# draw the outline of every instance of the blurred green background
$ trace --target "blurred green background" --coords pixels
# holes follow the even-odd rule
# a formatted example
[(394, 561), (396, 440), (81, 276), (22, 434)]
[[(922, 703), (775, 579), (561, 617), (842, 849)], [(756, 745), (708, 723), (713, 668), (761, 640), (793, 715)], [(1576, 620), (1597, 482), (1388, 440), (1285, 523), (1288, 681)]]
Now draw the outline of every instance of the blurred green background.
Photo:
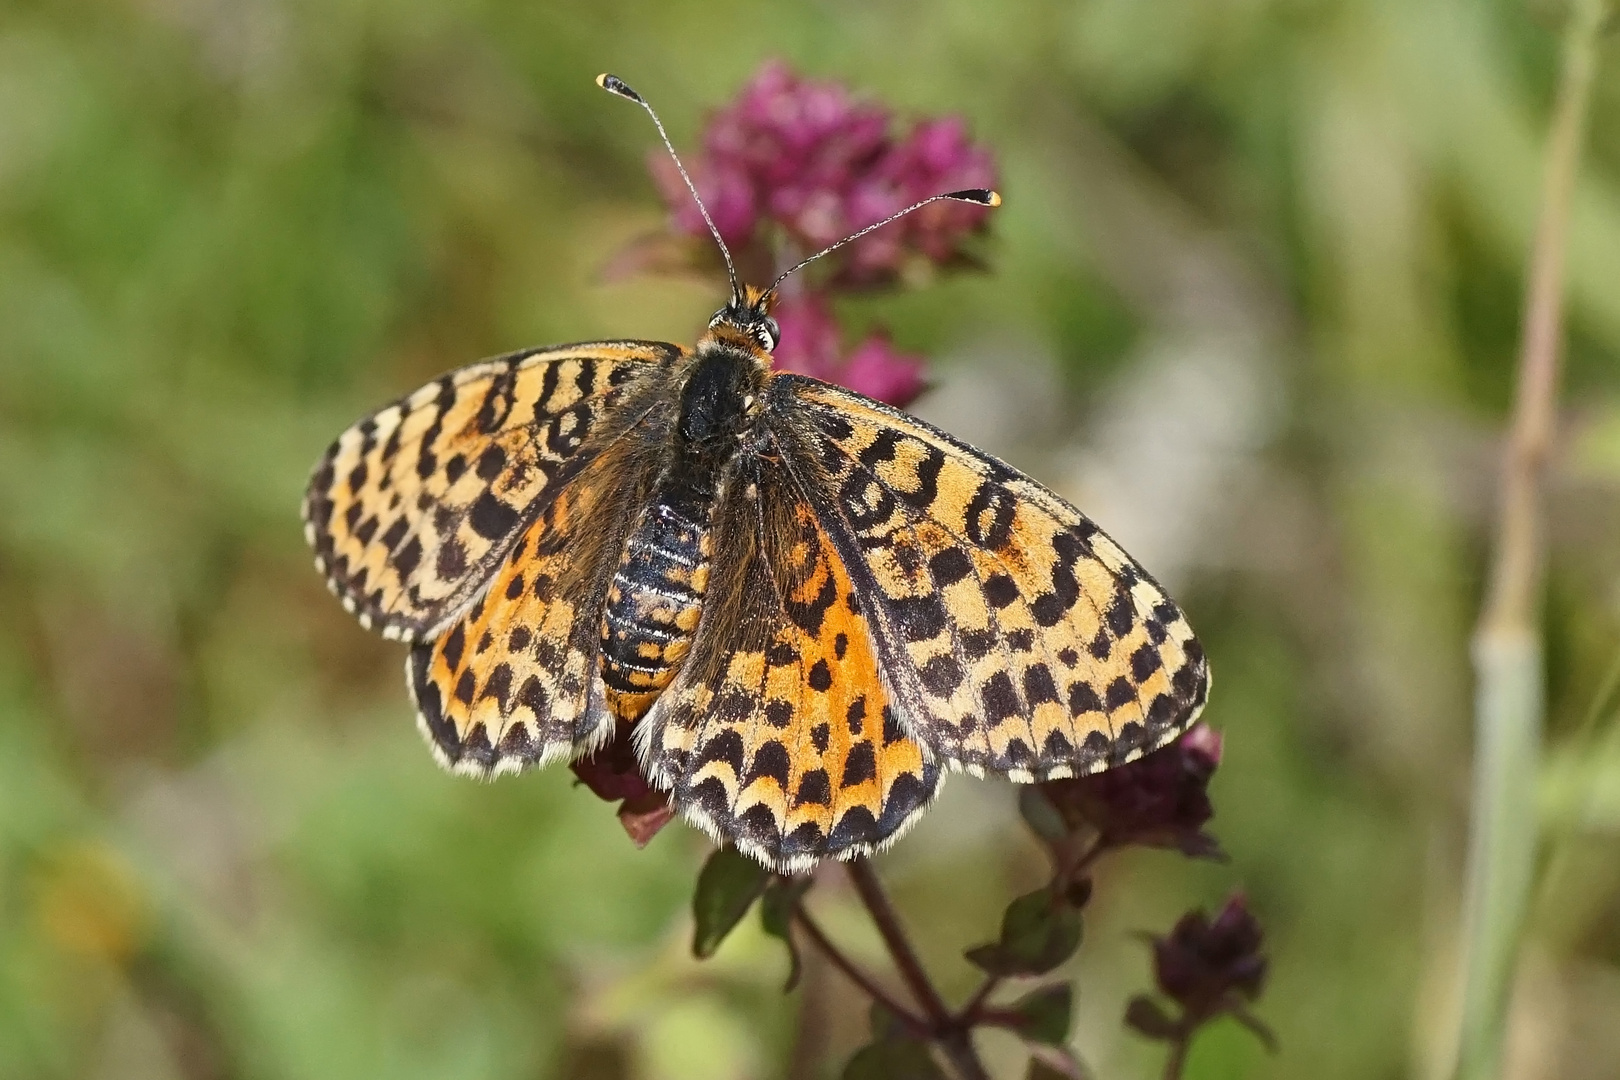
[[(1076, 1045), (1102, 1078), (1156, 1076), (1163, 1053), (1121, 1029), (1124, 999), (1151, 983), (1147, 951), (1135, 936), (1242, 885), (1267, 928), (1274, 975), (1258, 1010), (1282, 1038), (1275, 1058), (1230, 1024), (1195, 1047), (1191, 1077), (1438, 1078), (1454, 1011), (1470, 751), (1468, 635), (1477, 606), (1563, 7), (1524, 0), (1007, 0), (540, 4), (516, 0), (8, 0), (0, 5), (0, 1075), (8, 1078), (827, 1077), (865, 1036), (863, 1003), (834, 972), (812, 967), (803, 990), (783, 998), (784, 956), (751, 920), (705, 965), (686, 958), (689, 891), (707, 844), (679, 825), (636, 852), (604, 806), (560, 769), (485, 786), (441, 774), (419, 742), (400, 672), (404, 650), (365, 634), (324, 591), (301, 539), (296, 510), (308, 467), (342, 426), (447, 368), (514, 347), (604, 335), (692, 340), (722, 296), (712, 281), (602, 278), (610, 256), (664, 220), (643, 160), (655, 137), (644, 117), (591, 85), (598, 70), (618, 72), (658, 105), (679, 145), (771, 55), (911, 114), (963, 113), (1004, 170), (991, 270), (845, 306), (849, 323), (886, 322), (900, 346), (932, 357), (937, 388), (917, 410), (1011, 459), (1080, 503), (1175, 590), (1207, 644), (1216, 675), (1208, 718), (1228, 739), (1213, 791), (1227, 866), (1144, 852), (1104, 866), (1080, 958)], [(1620, 645), (1620, 47), (1607, 41), (1572, 234), (1566, 415), (1553, 479), (1545, 857), (1511, 1015), (1509, 1075), (1584, 1079), (1620, 1075), (1620, 736), (1576, 737)], [(943, 985), (960, 995), (975, 981), (959, 950), (991, 935), (1005, 900), (1042, 880), (1042, 856), (1017, 823), (1010, 786), (962, 779), (881, 866)], [(836, 873), (813, 902), (860, 956), (881, 957)], [(1017, 1045), (987, 1037), (997, 1068), (1019, 1069)]]

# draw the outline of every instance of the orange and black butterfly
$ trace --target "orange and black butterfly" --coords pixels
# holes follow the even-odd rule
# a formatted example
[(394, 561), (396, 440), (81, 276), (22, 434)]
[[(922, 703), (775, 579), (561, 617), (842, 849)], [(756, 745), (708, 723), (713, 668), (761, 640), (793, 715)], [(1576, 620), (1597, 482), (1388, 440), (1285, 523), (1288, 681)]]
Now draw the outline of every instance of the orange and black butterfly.
[[(519, 352), (456, 370), (364, 419), (338, 437), (316, 469), (303, 504), (307, 536), (332, 590), (364, 625), (411, 644), (407, 673), (423, 733), (442, 765), (482, 778), (590, 754), (626, 724), (646, 775), (688, 820), (779, 872), (869, 852), (895, 838), (925, 810), (952, 768), (1029, 782), (1093, 773), (1131, 760), (1172, 740), (1192, 723), (1207, 697), (1207, 660), (1179, 608), (1132, 558), (1077, 509), (1014, 468), (901, 411), (816, 379), (772, 370), (774, 289), (737, 288), (693, 350), (664, 342), (604, 341)], [(997, 195), (978, 189), (937, 196), (995, 206)], [(603, 75), (603, 87), (647, 107), (619, 80)]]

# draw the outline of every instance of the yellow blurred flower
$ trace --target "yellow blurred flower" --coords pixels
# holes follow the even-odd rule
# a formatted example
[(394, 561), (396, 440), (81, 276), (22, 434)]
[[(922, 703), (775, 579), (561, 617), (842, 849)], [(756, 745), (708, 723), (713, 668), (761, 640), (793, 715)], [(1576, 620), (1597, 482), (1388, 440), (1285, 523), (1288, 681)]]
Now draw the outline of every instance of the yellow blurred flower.
[(33, 885), (34, 918), (46, 937), (67, 952), (117, 965), (126, 961), (144, 941), (148, 927), (148, 914), (142, 891), (133, 871), (121, 854), (100, 840), (78, 840), (65, 845), (46, 857)]

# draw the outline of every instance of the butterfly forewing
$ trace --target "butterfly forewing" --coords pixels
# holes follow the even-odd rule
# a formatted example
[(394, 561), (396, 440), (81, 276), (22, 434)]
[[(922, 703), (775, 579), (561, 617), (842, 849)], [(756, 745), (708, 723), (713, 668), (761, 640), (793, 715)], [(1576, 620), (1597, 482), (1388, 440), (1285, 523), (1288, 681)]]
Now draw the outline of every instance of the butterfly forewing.
[(852, 574), (855, 589), (866, 606), (882, 664), (911, 732), (935, 754), (974, 771), (997, 772), (1025, 781), (1091, 773), (1134, 758), (1170, 741), (1193, 722), (1205, 701), (1209, 674), (1203, 653), (1180, 611), (1146, 572), (1085, 516), (1030, 478), (914, 418), (851, 392), (796, 375), (772, 380), (773, 415), (792, 451), (785, 458)]
[(886, 689), (856, 586), (812, 506), (801, 498), (786, 471), (769, 456), (746, 459), (729, 482), (713, 521), (715, 560), (708, 601), (682, 670), (641, 724), (637, 742), (650, 776), (689, 819), (781, 872), (801, 871), (822, 857), (862, 854), (896, 836), (925, 809), (938, 784), (939, 769), (902, 727)]
[(601, 422), (636, 384), (665, 372), (683, 353), (676, 345), (652, 342), (600, 342), (523, 352), (457, 369), (356, 424), (337, 438), (314, 472), (303, 505), (306, 534), (332, 590), (361, 621), (391, 637), (414, 641), (433, 637), (478, 594), (541, 503), (565, 483)]

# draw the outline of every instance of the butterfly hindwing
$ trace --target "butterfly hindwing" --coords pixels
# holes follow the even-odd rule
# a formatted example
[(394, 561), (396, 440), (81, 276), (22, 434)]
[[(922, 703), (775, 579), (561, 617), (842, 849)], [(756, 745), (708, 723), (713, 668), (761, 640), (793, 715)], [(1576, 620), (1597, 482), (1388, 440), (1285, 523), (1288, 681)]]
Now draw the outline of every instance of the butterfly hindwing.
[(904, 720), (932, 753), (969, 769), (1030, 781), (1096, 772), (1160, 747), (1189, 727), (1203, 706), (1208, 687), (1208, 663), (1182, 613), (1146, 572), (1090, 520), (1046, 488), (1006, 465), (918, 420), (860, 395), (801, 376), (783, 375), (772, 380), (772, 410), (790, 448), (785, 458), (850, 568)]
[(638, 727), (637, 744), (649, 776), (692, 822), (783, 873), (803, 870), (822, 857), (860, 855), (895, 837), (921, 813), (936, 792), (940, 770), (901, 726), (880, 673), (874, 643), (853, 582), (812, 507), (800, 497), (785, 470), (768, 456), (743, 460), (717, 505), (713, 526), (715, 559), (704, 611), (683, 668)]
[(516, 353), (453, 371), (359, 422), (338, 437), (315, 470), (303, 503), (306, 534), (331, 589), (364, 625), (377, 627), (384, 635), (414, 642), (431, 638), (480, 591), (537, 508), (580, 464), (580, 451), (621, 399), (641, 382), (658, 377), (684, 354), (677, 345), (629, 341), (588, 343)]
[(511, 548), (483, 594), (435, 640), (413, 645), (407, 671), (423, 732), (441, 763), (457, 772), (487, 776), (572, 757), (595, 748), (613, 732), (613, 719), (605, 707), (599, 664), (599, 641), (606, 590), (638, 507), (645, 500), (658, 467), (657, 455), (648, 453), (649, 433), (668, 422), (648, 413), (638, 429), (604, 446), (548, 501)]

